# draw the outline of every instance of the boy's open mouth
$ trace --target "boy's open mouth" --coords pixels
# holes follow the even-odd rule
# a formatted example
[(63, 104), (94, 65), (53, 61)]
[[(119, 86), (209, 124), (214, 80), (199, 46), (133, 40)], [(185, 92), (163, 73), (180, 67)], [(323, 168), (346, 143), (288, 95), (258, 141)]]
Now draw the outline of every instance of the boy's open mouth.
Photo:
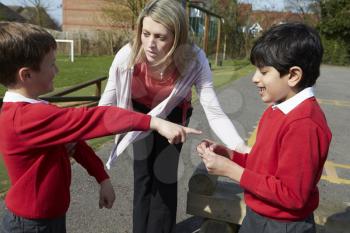
[(262, 87), (258, 87), (259, 93), (260, 94), (261, 94), (267, 89), (263, 87)]

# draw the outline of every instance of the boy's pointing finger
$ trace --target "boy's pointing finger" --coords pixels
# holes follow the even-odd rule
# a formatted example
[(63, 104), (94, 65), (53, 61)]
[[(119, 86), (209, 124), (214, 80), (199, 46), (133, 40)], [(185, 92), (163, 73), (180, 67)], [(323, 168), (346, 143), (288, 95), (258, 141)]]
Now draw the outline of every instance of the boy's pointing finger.
[(185, 133), (188, 134), (194, 134), (198, 135), (202, 134), (202, 131), (192, 128), (186, 127), (184, 127)]

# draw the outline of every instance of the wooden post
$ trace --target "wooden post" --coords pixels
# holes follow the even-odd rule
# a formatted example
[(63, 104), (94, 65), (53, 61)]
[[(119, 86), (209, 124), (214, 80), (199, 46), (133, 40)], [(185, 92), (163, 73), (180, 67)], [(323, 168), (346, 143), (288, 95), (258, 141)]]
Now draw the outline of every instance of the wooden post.
[(203, 49), (206, 54), (207, 54), (208, 50), (208, 46), (209, 32), (210, 15), (207, 13), (205, 13), (205, 28), (203, 42)]
[(226, 60), (226, 47), (227, 39), (227, 35), (225, 35), (224, 38), (223, 53), (223, 60)]
[(188, 24), (190, 20), (190, 9), (189, 4), (186, 3), (185, 8), (186, 14), (187, 20), (188, 18)]
[(77, 45), (78, 49), (78, 53), (76, 53), (80, 55), (78, 56), (82, 56), (82, 47), (81, 34), (80, 33), (82, 32), (78, 32), (78, 37), (79, 35), (78, 42), (78, 47)]
[(113, 34), (111, 33), (109, 33), (109, 38), (110, 48), (111, 56), (116, 55), (114, 54), (113, 45)]
[(221, 18), (218, 18), (218, 31), (216, 47), (216, 64), (217, 66), (221, 66), (222, 65), (222, 61), (220, 51), (221, 35)]
[(96, 87), (95, 96), (101, 96), (101, 85), (102, 81), (100, 80), (96, 82)]

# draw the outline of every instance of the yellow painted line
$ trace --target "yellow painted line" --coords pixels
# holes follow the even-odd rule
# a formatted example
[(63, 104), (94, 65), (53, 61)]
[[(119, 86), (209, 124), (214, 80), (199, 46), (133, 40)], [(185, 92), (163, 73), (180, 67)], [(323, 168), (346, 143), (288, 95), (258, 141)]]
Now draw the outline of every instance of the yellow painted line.
[(329, 161), (327, 161), (324, 166), (324, 168), (328, 177), (331, 177), (335, 179), (339, 179), (339, 177), (338, 176), (333, 162)]
[(250, 136), (247, 141), (248, 146), (252, 147), (254, 144), (256, 140), (257, 127), (255, 127), (254, 130), (250, 135)]
[(339, 184), (350, 185), (350, 180), (348, 179), (336, 178), (328, 176), (321, 176), (321, 179), (324, 180), (325, 180), (331, 183)]
[(331, 161), (326, 161), (325, 166), (325, 171), (327, 175), (323, 176), (321, 176), (321, 179), (325, 180), (332, 183), (339, 184), (343, 184), (350, 185), (350, 179), (347, 179), (339, 178), (336, 172), (336, 168), (340, 168), (349, 169), (350, 171), (350, 165), (344, 164), (338, 164)]
[[(333, 163), (333, 166), (346, 169), (350, 169), (350, 165), (346, 164), (339, 164)], [(325, 162), (327, 163), (330, 161)]]
[[(339, 178), (336, 171), (336, 168), (350, 169), (350, 165), (348, 164), (338, 164), (331, 161), (326, 161), (325, 164), (324, 168), (325, 168), (326, 175), (321, 176), (321, 179), (327, 181), (331, 183), (347, 185), (350, 185), (350, 179), (347, 179)], [(247, 143), (251, 148), (254, 144), (256, 139), (257, 128), (256, 126), (254, 130), (250, 135), (250, 136), (247, 141)]]
[(325, 104), (337, 106), (342, 107), (350, 107), (350, 101), (337, 100), (327, 99), (317, 99), (317, 101), (321, 104)]

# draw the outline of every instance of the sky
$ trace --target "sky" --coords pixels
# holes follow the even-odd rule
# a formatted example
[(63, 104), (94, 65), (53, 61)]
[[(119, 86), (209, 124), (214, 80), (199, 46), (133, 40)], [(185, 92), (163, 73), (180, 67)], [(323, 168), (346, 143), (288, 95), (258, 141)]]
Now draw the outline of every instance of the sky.
[[(238, 2), (252, 3), (253, 7), (253, 10), (265, 9), (274, 10), (282, 10), (284, 7), (284, 0), (238, 0)], [(61, 25), (62, 23), (62, 10), (61, 6), (62, 0), (42, 0), (45, 6), (49, 6), (48, 14), (49, 12), (49, 14), (55, 21)], [(21, 0), (0, 0), (0, 2), (6, 5), (22, 5), (23, 2), (27, 2), (29, 1)]]
[[(62, 22), (62, 10), (60, 6), (61, 6), (62, 0), (42, 0), (44, 6), (48, 6), (48, 13), (57, 23), (61, 24)], [(5, 5), (24, 5), (21, 3), (25, 2), (29, 2), (28, 1), (22, 0), (0, 0), (0, 2), (4, 4)]]
[(276, 10), (276, 11), (285, 9), (284, 8), (284, 0), (238, 0), (238, 2), (251, 3), (253, 7), (253, 10)]

